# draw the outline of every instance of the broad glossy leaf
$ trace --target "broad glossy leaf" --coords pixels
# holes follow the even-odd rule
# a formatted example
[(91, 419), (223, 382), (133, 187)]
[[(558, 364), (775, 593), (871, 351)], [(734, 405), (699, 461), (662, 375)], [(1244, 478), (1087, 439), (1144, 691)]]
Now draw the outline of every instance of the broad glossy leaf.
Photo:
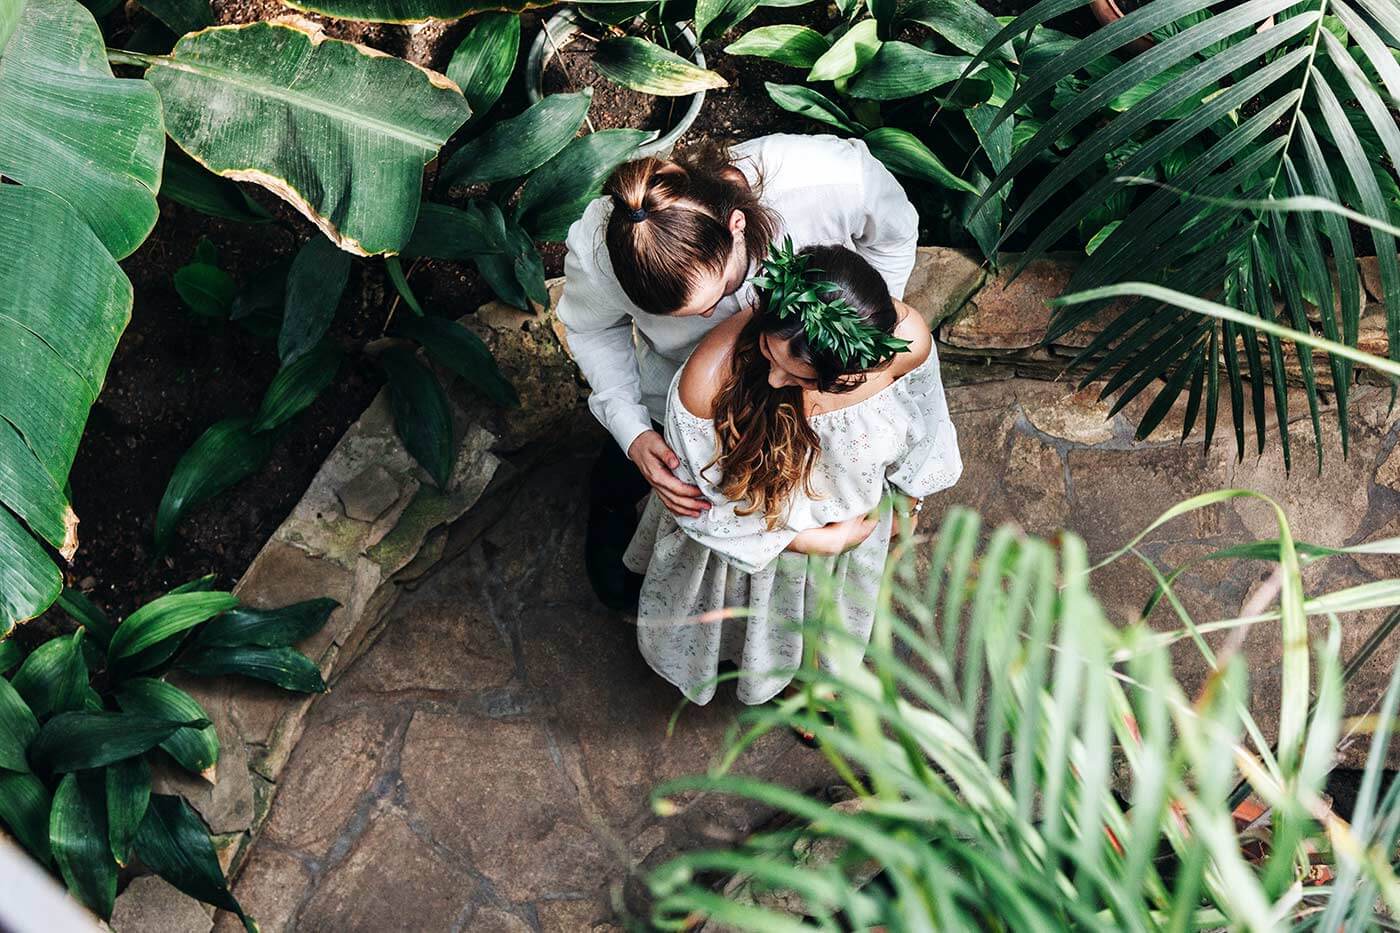
[(474, 257), (477, 268), (502, 300), (517, 307), (528, 308), (533, 305), (543, 308), (549, 305), (549, 297), (544, 275), (543, 263), (530, 237), (514, 219), (506, 217), (494, 201), (481, 201), (476, 205), (480, 210), (495, 242), (501, 247), (498, 253)]
[(213, 174), (172, 146), (167, 152), (159, 194), (206, 215), (247, 223), (258, 224), (269, 222), (274, 218), (254, 201), (234, 182)]
[(325, 240), (316, 237), (303, 245), (292, 262), (286, 281), (285, 300), (281, 331), (278, 338), (278, 353), (284, 364), (290, 363), (319, 344), (332, 321), (348, 281), (351, 265), (350, 256)]
[(697, 35), (702, 42), (718, 37), (750, 15), (759, 5), (759, 0), (696, 0), (695, 21)]
[(295, 206), (344, 250), (363, 255), (398, 252), (411, 236), (420, 199), (423, 168), (471, 114), (465, 99), (448, 79), (356, 45), (326, 38), (318, 29), (289, 21), (212, 28), (182, 37), (169, 58), (154, 61), (146, 78), (160, 90), (169, 134), (191, 156), (217, 174), (262, 185)]
[(420, 257), (464, 261), (483, 254), (501, 251), (501, 247), (495, 243), (490, 228), (481, 212), (474, 209), (464, 210), (446, 205), (433, 203), (423, 203), (412, 239), (403, 251), (403, 257), (414, 258)]
[(24, 650), (15, 639), (0, 640), (0, 676), (4, 675), (21, 663), (25, 655)]
[(766, 81), (765, 86), (771, 99), (781, 108), (836, 127), (850, 133), (861, 133), (860, 126), (837, 104), (819, 92), (803, 85), (784, 85)]
[(95, 643), (104, 653), (116, 628), (103, 611), (95, 605), (80, 591), (66, 586), (55, 604), (72, 618), (83, 626), (87, 639)]
[(108, 843), (107, 819), (102, 781), (86, 775), (66, 774), (54, 794), (49, 826), (49, 840), (54, 859), (70, 891), (84, 904), (102, 919), (110, 919), (116, 894), (117, 868)]
[(598, 45), (593, 62), (597, 70), (610, 80), (633, 90), (658, 96), (687, 96), (707, 89), (725, 87), (729, 83), (715, 72), (698, 67), (692, 62), (648, 40), (633, 36), (607, 38)]
[(132, 302), (131, 284), (96, 235), (67, 203), (42, 189), (5, 184), (0, 186), (0, 334), (0, 637), (16, 623), (40, 614), (57, 596), (62, 585), (58, 570), (31, 533), (70, 558), (77, 548), (77, 520), (63, 492), (90, 407), (100, 392), (113, 351), (129, 319)]
[(211, 842), (207, 826), (181, 797), (154, 793), (136, 838), (135, 849), (142, 862), (166, 881), (187, 895), (239, 915), (250, 933), (256, 933), (256, 927), (243, 913), (241, 908), (230, 892)]
[(114, 634), (109, 650), (109, 657), (115, 666), (222, 613), (238, 606), (238, 600), (230, 593), (194, 591), (168, 594), (142, 606), (121, 623)]
[(782, 24), (760, 27), (749, 31), (738, 40), (725, 48), (726, 54), (757, 56), (800, 68), (810, 69), (822, 55), (830, 49), (831, 45), (824, 35), (807, 26), (791, 24)]
[(88, 670), (82, 647), (83, 633), (81, 629), (71, 634), (51, 639), (38, 647), (28, 656), (9, 682), (37, 718), (44, 719), (53, 714), (82, 708), (88, 685)]
[(215, 496), (260, 469), (270, 454), (274, 436), (268, 432), (254, 433), (250, 430), (251, 418), (234, 418), (216, 423), (204, 432), (178, 462), (167, 486), (156, 517), (155, 538), (158, 549), (163, 551), (168, 545), (179, 521), (187, 510)]
[(106, 810), (110, 854), (117, 864), (123, 867), (127, 865), (137, 830), (144, 817), (151, 794), (151, 771), (144, 757), (137, 756), (109, 765), (105, 770)]
[(162, 21), (174, 34), (179, 35), (208, 27), (215, 23), (209, 0), (137, 0), (140, 4)]
[(455, 51), (445, 74), (460, 87), (472, 111), (472, 122), (480, 121), (503, 91), (515, 67), (520, 41), (520, 17), (512, 13), (489, 13), (473, 19), (471, 27)]
[(878, 100), (891, 100), (912, 97), (953, 82), (961, 75), (971, 59), (965, 56), (951, 56), (932, 53), (901, 41), (890, 41), (882, 44), (874, 56), (849, 83), (849, 92), (855, 97)]
[(51, 861), (49, 841), (49, 818), (51, 810), (51, 794), (42, 782), (31, 773), (0, 770), (0, 821), (41, 864), (48, 865)]
[(180, 658), (179, 668), (200, 676), (239, 675), (269, 682), (286, 690), (305, 693), (323, 693), (326, 688), (317, 664), (296, 650), (288, 647), (267, 648), (253, 646), (194, 648)]
[[(972, 55), (980, 53), (1002, 28), (996, 19), (979, 5), (961, 0), (917, 0), (901, 12), (900, 17), (903, 21), (920, 23), (945, 39), (955, 47)], [(1015, 56), (1009, 42), (996, 49), (995, 56), (1015, 62)]]
[[(104, 54), (104, 40), (92, 15), (73, 0), (0, 0), (0, 176), (54, 192), (79, 214), (110, 253), (120, 259), (134, 251), (149, 234), (157, 218), (156, 191), (159, 186), (164, 149), (161, 102), (153, 88), (141, 80), (115, 79)], [(23, 216), (13, 204), (0, 206), (7, 225)]]
[(585, 119), (593, 94), (590, 88), (578, 93), (548, 95), (518, 116), (496, 123), (481, 136), (469, 142), (450, 157), (442, 171), (442, 180), (451, 186), (494, 182), (525, 175), (559, 152), (575, 135)]
[(225, 320), (229, 316), (237, 290), (236, 284), (229, 274), (216, 266), (201, 262), (195, 262), (177, 269), (173, 277), (174, 288), (184, 304), (192, 312), (202, 317)]
[(501, 372), (485, 343), (471, 330), (458, 322), (434, 317), (405, 317), (395, 322), (395, 331), (418, 342), (434, 361), (457, 374), (497, 405), (514, 406), (519, 404), (519, 398), (514, 388)]
[(540, 241), (564, 241), (570, 226), (582, 216), (589, 203), (600, 195), (603, 186), (616, 167), (634, 153), (637, 147), (654, 135), (643, 131), (624, 129), (607, 129), (594, 132), (569, 142), (560, 152), (533, 172), (522, 185), (515, 209), (516, 219)]
[[(208, 715), (201, 705), (187, 692), (162, 680), (150, 678), (132, 678), (122, 683), (116, 694), (116, 700), (123, 712), (139, 714), (154, 720), (182, 721), (207, 720)], [(181, 727), (158, 746), (170, 755), (180, 766), (194, 774), (210, 774), (219, 757), (220, 743), (215, 727), (211, 724), (202, 728)]]
[(860, 71), (875, 55), (882, 44), (877, 34), (877, 22), (873, 19), (866, 19), (854, 25), (833, 44), (831, 48), (815, 62), (807, 77), (807, 81), (834, 81), (848, 77)]
[(430, 19), (443, 20), (458, 20), (477, 12), (502, 10), (517, 12), (549, 5), (535, 0), (282, 0), (287, 6), (343, 19), (387, 23), (419, 23)]
[[(157, 746), (182, 727), (202, 728), (208, 724), (207, 720), (176, 722), (154, 719), (136, 714), (112, 712), (80, 711), (59, 714), (43, 726), (30, 751), (31, 760), (36, 766), (55, 772), (66, 772), (98, 768), (144, 753)], [(106, 848), (105, 832), (101, 843)]]
[(339, 349), (332, 341), (323, 339), (315, 348), (281, 367), (265, 394), (250, 429), (254, 433), (275, 429), (308, 407), (332, 383), (339, 368), (342, 355)]
[(0, 678), (0, 769), (15, 771), (28, 771), (27, 748), (38, 734), (39, 726), (35, 716), (19, 693), (4, 678)]
[(866, 133), (864, 140), (873, 154), (895, 173), (922, 179), (955, 190), (976, 194), (978, 189), (952, 172), (916, 137), (904, 130), (893, 127), (885, 127)]
[(401, 347), (387, 349), (380, 357), (380, 363), (386, 373), (396, 428), (407, 450), (440, 488), (446, 488), (452, 468), (453, 444), (452, 421), (447, 399), (432, 372), (421, 363), (411, 351)]
[(272, 609), (260, 609), (247, 606), (240, 606), (222, 613), (201, 630), (194, 643), (194, 647), (238, 647), (242, 646), (281, 647), (293, 646), (320, 631), (340, 604), (332, 599), (322, 597)]

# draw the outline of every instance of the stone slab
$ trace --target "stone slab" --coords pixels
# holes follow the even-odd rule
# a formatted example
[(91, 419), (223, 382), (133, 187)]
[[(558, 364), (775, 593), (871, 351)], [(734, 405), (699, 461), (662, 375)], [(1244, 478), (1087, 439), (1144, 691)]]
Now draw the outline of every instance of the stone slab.
[(110, 923), (111, 929), (117, 933), (206, 933), (213, 928), (213, 918), (205, 906), (183, 894), (159, 877), (148, 875), (133, 880), (116, 900)]

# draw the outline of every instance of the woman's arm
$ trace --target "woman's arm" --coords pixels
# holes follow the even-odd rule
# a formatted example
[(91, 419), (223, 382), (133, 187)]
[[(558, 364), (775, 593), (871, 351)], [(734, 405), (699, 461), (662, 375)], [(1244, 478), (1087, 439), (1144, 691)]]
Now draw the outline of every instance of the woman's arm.
[(798, 533), (787, 546), (786, 551), (815, 556), (836, 556), (863, 543), (879, 524), (869, 514), (857, 516), (841, 522), (836, 522)]

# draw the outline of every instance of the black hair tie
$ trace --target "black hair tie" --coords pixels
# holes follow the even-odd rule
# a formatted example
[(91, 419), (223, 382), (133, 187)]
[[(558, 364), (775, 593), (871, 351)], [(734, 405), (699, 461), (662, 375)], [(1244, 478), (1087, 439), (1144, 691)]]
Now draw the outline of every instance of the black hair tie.
[(638, 207), (629, 211), (629, 218), (632, 222), (637, 223), (644, 221), (647, 217), (648, 213), (644, 207)]

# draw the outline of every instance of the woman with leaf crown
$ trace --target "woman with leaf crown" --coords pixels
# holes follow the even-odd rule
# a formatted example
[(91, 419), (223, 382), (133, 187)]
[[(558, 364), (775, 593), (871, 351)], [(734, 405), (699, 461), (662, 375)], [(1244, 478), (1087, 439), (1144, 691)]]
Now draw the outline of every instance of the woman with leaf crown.
[(677, 474), (701, 490), (710, 507), (697, 515), (676, 515), (654, 494), (625, 556), (628, 567), (644, 576), (638, 614), (640, 650), (652, 668), (700, 705), (714, 697), (719, 662), (732, 661), (738, 666), (738, 697), (747, 704), (767, 703), (786, 687), (804, 656), (801, 625), (822, 603), (853, 638), (868, 639), (893, 526), (893, 500), (899, 495), (917, 500), (955, 484), (962, 467), (930, 333), (917, 311), (891, 297), (886, 283), (865, 258), (842, 246), (812, 246), (795, 252), (790, 241), (773, 249), (755, 279), (757, 306), (728, 319), (708, 334), (671, 384), (666, 407), (665, 440), (680, 458)]

